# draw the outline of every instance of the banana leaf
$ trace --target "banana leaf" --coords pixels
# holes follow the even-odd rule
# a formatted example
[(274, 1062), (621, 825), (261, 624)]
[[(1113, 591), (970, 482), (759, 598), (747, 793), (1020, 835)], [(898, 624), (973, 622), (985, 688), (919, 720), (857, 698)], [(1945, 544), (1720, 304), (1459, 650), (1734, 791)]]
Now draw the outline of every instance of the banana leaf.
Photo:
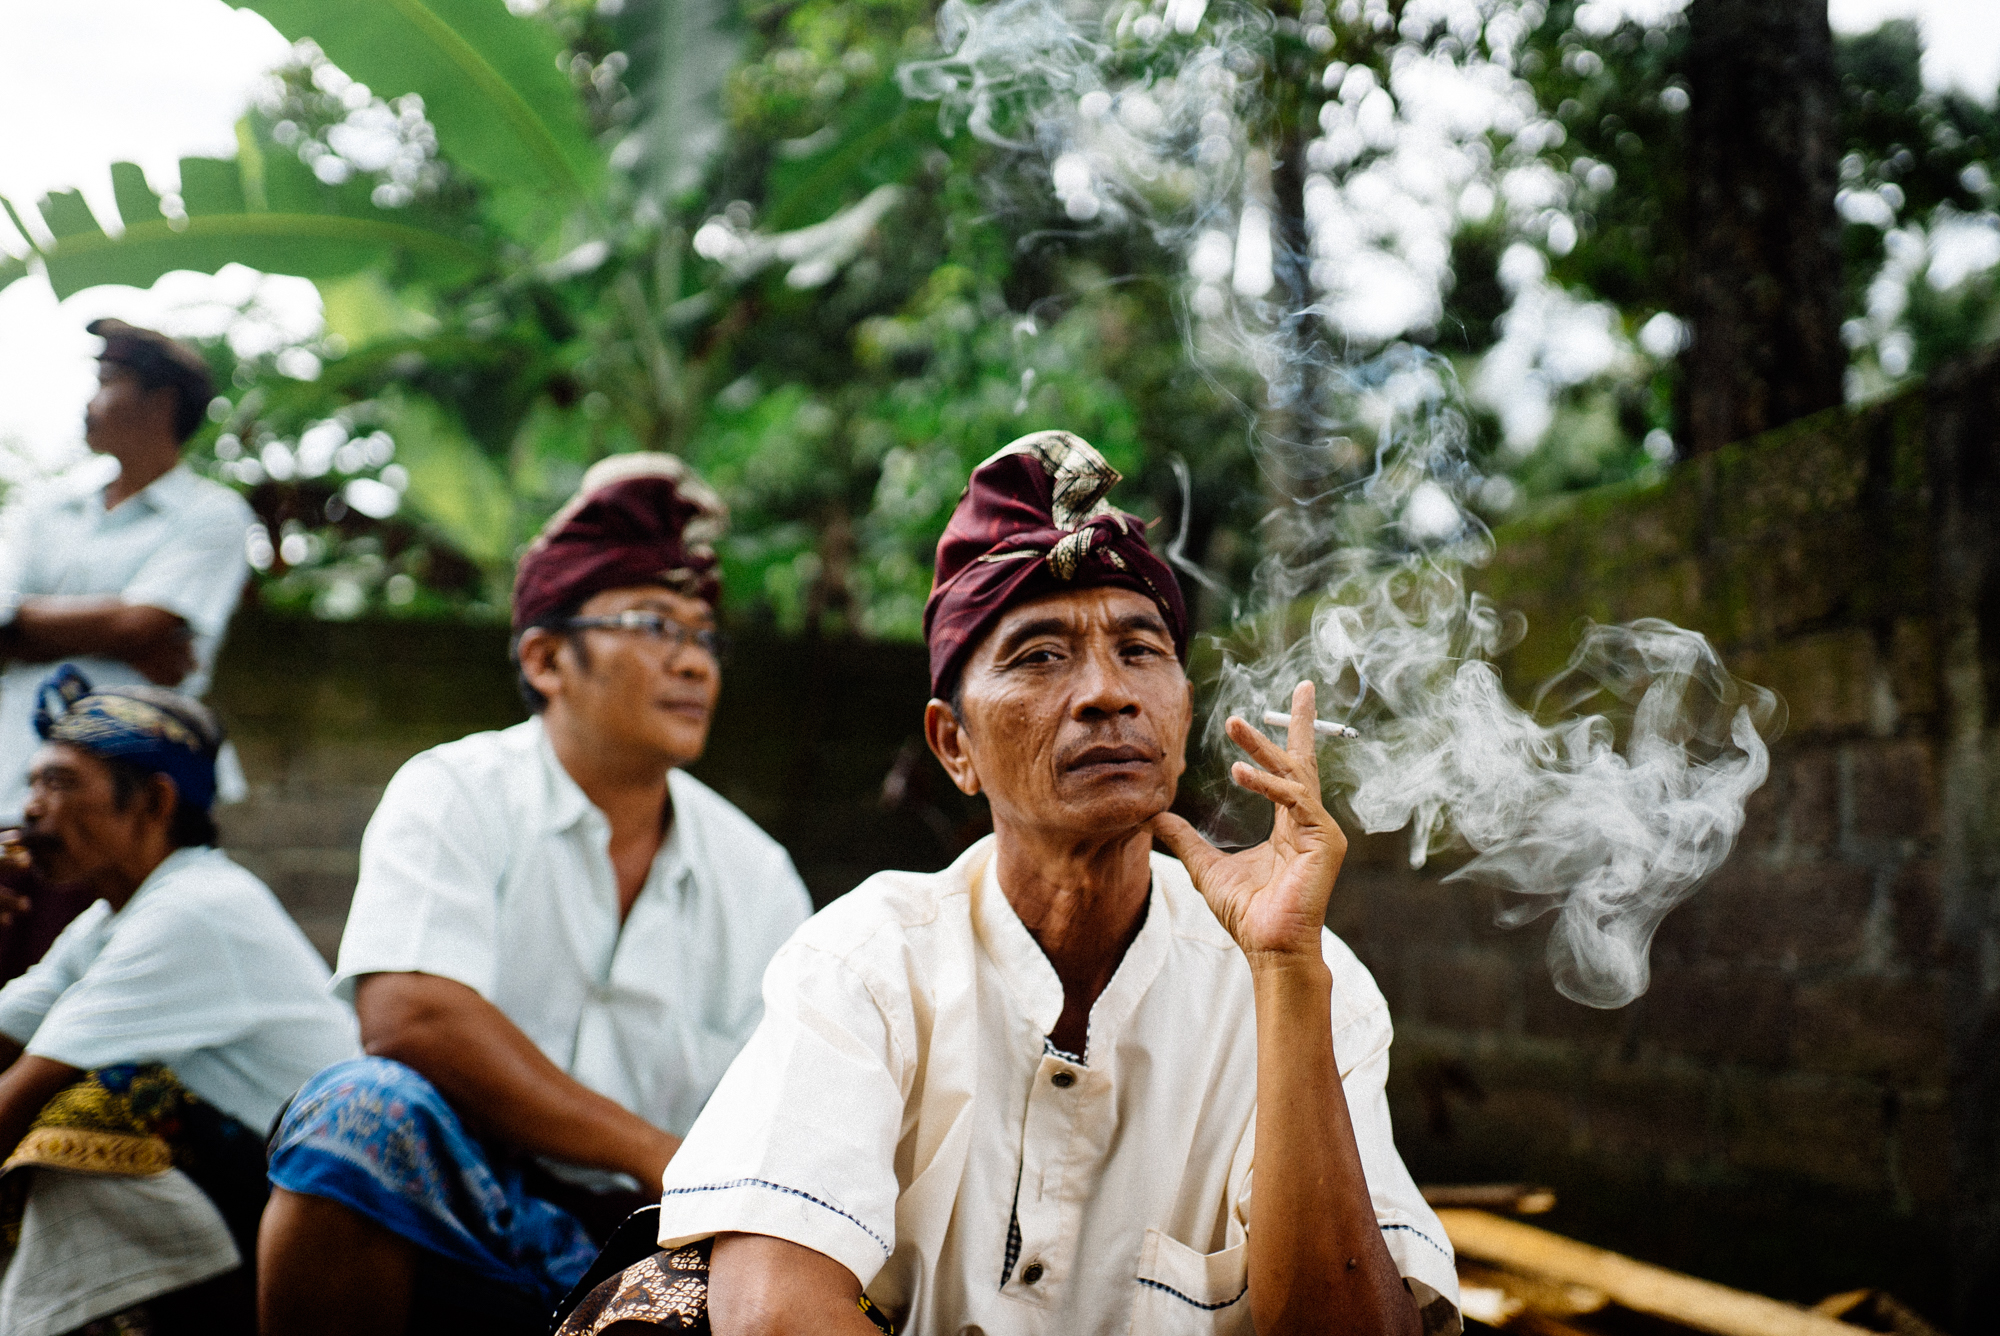
[[(487, 252), (433, 226), (420, 213), (377, 209), (360, 189), (341, 190), (322, 185), (306, 166), (288, 154), (246, 154), (237, 160), (186, 159), (181, 162), (183, 217), (168, 218), (137, 165), (113, 164), (114, 193), (126, 227), (115, 238), (101, 227), (77, 192), (57, 192), (43, 199), (38, 211), (55, 241), (35, 247), (58, 299), (99, 283), (146, 286), (173, 269), (213, 273), (228, 263), (319, 280), (343, 277), (374, 265), (394, 266), (405, 278), (444, 284), (471, 278), (490, 263)], [(0, 257), (0, 289), (30, 272), (27, 258)], [(12, 201), (0, 200), (24, 236), (31, 236)]]
[(513, 206), (500, 208), (501, 215), (536, 215), (545, 229), (562, 220), (527, 204), (556, 202), (564, 213), (578, 204), (594, 207), (605, 173), (604, 151), (590, 134), (580, 96), (558, 63), (563, 46), (550, 24), (511, 13), (499, 0), (249, 0), (241, 6), (261, 14), (291, 40), (312, 39), (339, 68), (385, 99), (415, 92), (423, 98), (425, 115), (436, 131), (441, 155)]

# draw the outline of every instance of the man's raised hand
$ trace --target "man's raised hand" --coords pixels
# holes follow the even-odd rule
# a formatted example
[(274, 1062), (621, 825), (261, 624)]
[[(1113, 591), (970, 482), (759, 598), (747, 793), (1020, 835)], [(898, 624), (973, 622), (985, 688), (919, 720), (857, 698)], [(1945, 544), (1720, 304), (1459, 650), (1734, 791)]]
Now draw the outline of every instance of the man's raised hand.
[(1271, 800), (1276, 808), (1274, 827), (1267, 842), (1228, 855), (1215, 848), (1179, 816), (1164, 812), (1152, 820), (1153, 835), (1183, 863), (1219, 920), (1251, 960), (1297, 956), (1319, 957), (1326, 906), (1348, 842), (1323, 803), (1316, 756), (1314, 686), (1307, 680), (1294, 689), (1286, 747), (1281, 748), (1242, 718), (1232, 716), (1225, 727), (1229, 736), (1251, 759), (1232, 764), (1231, 781)]

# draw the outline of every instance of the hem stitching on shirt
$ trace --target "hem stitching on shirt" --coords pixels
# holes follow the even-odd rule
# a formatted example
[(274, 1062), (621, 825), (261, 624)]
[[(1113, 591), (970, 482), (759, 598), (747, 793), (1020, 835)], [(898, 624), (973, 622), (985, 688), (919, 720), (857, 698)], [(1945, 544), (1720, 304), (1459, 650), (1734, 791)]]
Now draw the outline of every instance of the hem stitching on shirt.
[(667, 1189), (663, 1195), (668, 1196), (724, 1191), (753, 1186), (797, 1196), (847, 1220), (863, 1232), (888, 1255), (893, 1253), (891, 1246), (858, 1218), (850, 1213), (800, 1189), (772, 1181), (747, 1177), (720, 1183)]
[(1205, 1303), (1195, 1299), (1163, 1283), (1143, 1277), (1138, 1277), (1138, 1284), (1161, 1291), (1197, 1308), (1209, 1311), (1213, 1311), (1228, 1307), (1241, 1300), (1247, 1292), (1248, 1287), (1247, 1282), (1237, 1295), (1227, 1300), (1214, 1303)]
[(1452, 1253), (1413, 1225), (1398, 1223), (1385, 1224), (1380, 1227), (1384, 1233), (1395, 1230), (1400, 1230), (1410, 1232), (1448, 1258)]

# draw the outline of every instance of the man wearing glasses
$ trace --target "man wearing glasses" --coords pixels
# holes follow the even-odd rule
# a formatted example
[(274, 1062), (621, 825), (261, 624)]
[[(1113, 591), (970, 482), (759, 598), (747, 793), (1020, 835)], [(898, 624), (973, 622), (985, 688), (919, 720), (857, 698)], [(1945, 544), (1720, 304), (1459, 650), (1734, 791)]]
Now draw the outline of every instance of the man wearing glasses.
[(811, 910), (787, 853), (731, 804), (682, 771), (702, 752), (719, 686), (714, 542), (726, 517), (720, 499), (675, 457), (633, 453), (599, 463), (523, 558), (512, 600), (521, 691), (535, 717), (502, 732), (475, 735), (416, 756), (392, 780), (363, 840), (360, 878), (339, 956), (335, 987), (354, 1000), (368, 1057), (326, 1069), (294, 1098), (272, 1141), (273, 1198), (259, 1244), (263, 1328), (291, 1333), (426, 1330), (455, 1319), (477, 1319), (484, 1331), (539, 1330), (551, 1305), (583, 1274), (608, 1228), (657, 1194), (666, 1162), (761, 1015), (759, 983), (766, 962)]

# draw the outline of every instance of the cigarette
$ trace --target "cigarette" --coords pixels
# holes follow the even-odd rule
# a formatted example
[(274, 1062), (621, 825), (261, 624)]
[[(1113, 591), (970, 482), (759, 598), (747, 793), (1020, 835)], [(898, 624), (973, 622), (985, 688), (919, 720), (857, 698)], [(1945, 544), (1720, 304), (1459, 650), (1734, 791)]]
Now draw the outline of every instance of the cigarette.
[[(1346, 725), (1315, 719), (1312, 724), (1315, 732), (1320, 737), (1351, 739), (1361, 737), (1360, 731)], [(1275, 727), (1288, 727), (1291, 720), (1290, 714), (1275, 710), (1267, 710), (1263, 716), (1264, 725)]]

